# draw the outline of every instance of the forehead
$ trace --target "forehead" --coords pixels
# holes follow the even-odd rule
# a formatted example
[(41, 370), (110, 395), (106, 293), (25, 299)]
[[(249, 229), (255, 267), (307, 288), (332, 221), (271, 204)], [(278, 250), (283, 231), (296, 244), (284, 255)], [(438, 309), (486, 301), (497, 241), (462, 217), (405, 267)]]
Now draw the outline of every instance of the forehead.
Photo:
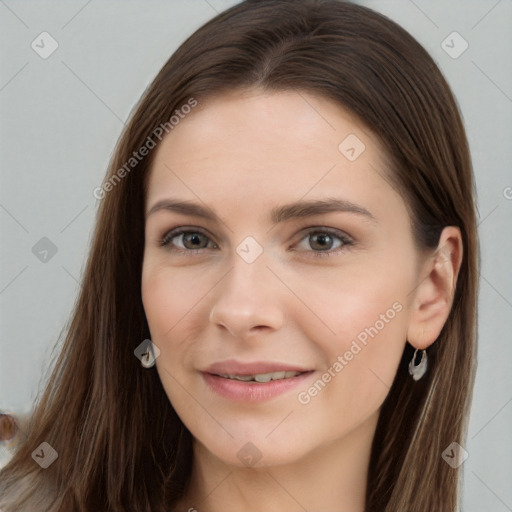
[(311, 199), (341, 192), (350, 195), (349, 200), (367, 201), (370, 195), (394, 194), (393, 190), (383, 178), (386, 156), (377, 137), (352, 115), (332, 100), (300, 91), (268, 92), (250, 90), (216, 97), (202, 104), (182, 119), (158, 146), (150, 173), (148, 191), (148, 204), (163, 199), (170, 193), (186, 199), (222, 204), (226, 201), (241, 206), (260, 208), (278, 196), (284, 200), (295, 200), (306, 195)]

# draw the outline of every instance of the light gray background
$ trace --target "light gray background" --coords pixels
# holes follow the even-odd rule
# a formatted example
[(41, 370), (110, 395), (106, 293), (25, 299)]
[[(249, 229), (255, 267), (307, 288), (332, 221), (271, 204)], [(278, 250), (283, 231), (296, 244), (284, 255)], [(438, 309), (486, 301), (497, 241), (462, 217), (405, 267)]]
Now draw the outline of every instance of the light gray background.
[[(1, 248), (0, 297), (0, 409), (21, 413), (30, 410), (47, 370), (58, 335), (68, 319), (79, 288), (78, 284), (89, 245), (97, 204), (92, 190), (101, 184), (113, 147), (133, 106), (156, 73), (184, 38), (219, 11), (237, 2), (229, 0), (113, 1), (69, 1), (33, 2), (0, 0), (0, 29), (2, 48), (0, 87), (1, 172), (0, 212)], [(512, 421), (512, 279), (509, 267), (512, 256), (511, 228), (512, 206), (512, 0), (474, 1), (381, 0), (359, 2), (382, 12), (409, 30), (429, 50), (453, 88), (464, 116), (472, 152), (478, 192), (482, 264), (479, 310), (479, 367), (468, 441), (463, 505), (466, 512), (512, 512), (512, 445), (509, 434)], [(43, 30), (57, 40), (59, 47), (48, 59), (42, 59), (30, 46)], [(470, 44), (467, 50), (455, 60), (446, 53), (440, 44), (455, 30)], [(49, 237), (59, 251), (44, 264), (32, 253), (32, 248), (42, 237)], [(456, 50), (461, 48), (460, 41), (447, 40)]]

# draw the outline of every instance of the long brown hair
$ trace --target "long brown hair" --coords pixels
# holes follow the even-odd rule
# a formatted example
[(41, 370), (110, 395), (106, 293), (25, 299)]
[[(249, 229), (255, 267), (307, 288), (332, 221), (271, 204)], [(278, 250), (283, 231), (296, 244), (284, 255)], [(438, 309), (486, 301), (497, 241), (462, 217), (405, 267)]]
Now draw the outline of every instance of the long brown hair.
[[(464, 445), (475, 367), (477, 274), (478, 254), (473, 176), (466, 136), (455, 99), (437, 66), (419, 43), (395, 22), (367, 8), (335, 0), (247, 0), (219, 14), (191, 35), (168, 60), (144, 94), (118, 142), (106, 178), (110, 185), (104, 188), (82, 286), (62, 348), (46, 388), (34, 408), (23, 443), (0, 475), (0, 506), (10, 512), (19, 510), (152, 512), (168, 510), (184, 495), (192, 464), (192, 437), (172, 408), (156, 372), (143, 369), (133, 351), (149, 334), (141, 298), (141, 270), (143, 257), (145, 188), (154, 150), (127, 169), (126, 164), (163, 123), (192, 98), (200, 102), (229, 90), (258, 87), (268, 91), (301, 90), (329, 98), (355, 114), (361, 122), (378, 136), (387, 150), (392, 181), (408, 205), (418, 246), (435, 249), (443, 226), (458, 226), (461, 230), (464, 252), (452, 309), (440, 336), (429, 349), (429, 370), (423, 379), (415, 383), (406, 372), (413, 351), (407, 343), (394, 383), (383, 405), (372, 448), (365, 510), (381, 512), (454, 512), (457, 506), (459, 473), (441, 459), (442, 451), (454, 441)], [(40, 469), (30, 455), (44, 441), (57, 451), (58, 459), (47, 469)]]

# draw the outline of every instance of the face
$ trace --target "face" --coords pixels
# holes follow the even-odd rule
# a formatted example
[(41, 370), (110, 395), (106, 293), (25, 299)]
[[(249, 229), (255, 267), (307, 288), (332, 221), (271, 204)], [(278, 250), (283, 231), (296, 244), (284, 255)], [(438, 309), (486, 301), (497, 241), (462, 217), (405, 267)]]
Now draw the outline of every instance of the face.
[(267, 466), (292, 463), (321, 450), (330, 449), (374, 421), (393, 381), (406, 340), (411, 304), (411, 293), (418, 279), (418, 256), (405, 203), (386, 179), (385, 154), (376, 137), (345, 110), (328, 100), (304, 93), (247, 91), (213, 99), (184, 118), (160, 144), (151, 169), (146, 206), (146, 232), (141, 294), (153, 342), (161, 350), (155, 366), (170, 402), (203, 451), (228, 464)]

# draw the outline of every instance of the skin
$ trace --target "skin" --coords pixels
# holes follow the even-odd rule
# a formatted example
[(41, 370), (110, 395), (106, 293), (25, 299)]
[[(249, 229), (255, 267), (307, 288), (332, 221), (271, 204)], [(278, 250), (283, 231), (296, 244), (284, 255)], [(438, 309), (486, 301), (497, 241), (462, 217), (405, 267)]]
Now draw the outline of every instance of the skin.
[[(141, 294), (152, 338), (161, 351), (155, 365), (168, 398), (194, 438), (194, 462), (190, 488), (176, 510), (221, 511), (363, 511), (370, 450), (379, 411), (393, 381), (406, 341), (423, 350), (435, 341), (449, 313), (462, 253), (460, 233), (455, 227), (444, 228), (437, 251), (424, 251), (416, 247), (405, 202), (386, 179), (386, 155), (377, 137), (344, 109), (327, 99), (297, 91), (273, 93), (251, 90), (220, 96), (202, 104), (176, 126), (157, 148), (149, 180), (146, 213), (159, 201), (171, 197), (206, 205), (218, 214), (220, 222), (161, 209), (147, 217)], [(315, 370), (304, 385), (261, 403), (238, 403), (218, 395), (206, 385), (200, 371), (212, 363), (230, 358), (242, 361), (271, 361), (298, 365)], [(271, 208), (295, 201), (329, 198), (343, 198), (368, 210), (375, 219), (351, 212), (333, 212), (272, 224), (269, 218)], [(305, 405), (298, 400), (298, 393), (311, 387), (349, 348), (358, 335), (398, 303), (402, 307), (355, 356)], [(197, 252), (184, 254), (159, 244), (162, 238), (178, 225), (200, 232)], [(248, 235), (256, 239), (264, 252), (250, 264), (235, 251)], [(365, 143), (365, 150), (352, 162), (337, 147), (351, 133)], [(236, 454), (250, 441), (262, 456), (252, 467), (246, 467)], [(340, 231), (319, 246), (314, 238), (324, 227)], [(176, 248), (191, 252), (195, 245), (178, 234), (172, 240)], [(343, 245), (338, 235), (349, 236), (353, 245)], [(329, 251), (331, 256), (314, 256)]]

